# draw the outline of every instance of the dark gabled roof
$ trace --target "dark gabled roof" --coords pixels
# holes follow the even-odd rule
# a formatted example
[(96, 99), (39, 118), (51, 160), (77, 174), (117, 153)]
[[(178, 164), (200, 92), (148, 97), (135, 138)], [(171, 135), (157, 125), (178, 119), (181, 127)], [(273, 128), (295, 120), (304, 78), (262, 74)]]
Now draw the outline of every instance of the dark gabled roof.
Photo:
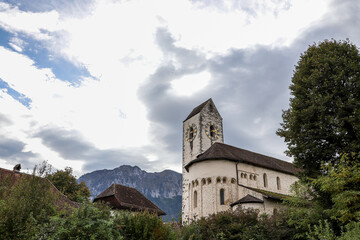
[(239, 204), (250, 203), (264, 203), (264, 201), (249, 194), (247, 195), (246, 196), (231, 204), (229, 205), (232, 207)]
[(205, 106), (208, 102), (212, 101), (212, 99), (210, 98), (198, 106), (193, 109), (192, 111), (184, 121), (184, 122), (197, 114), (201, 112), (201, 111)]
[(249, 187), (241, 184), (240, 184), (239, 185), (243, 187), (259, 193), (262, 194), (265, 198), (269, 198), (277, 200), (282, 200), (288, 197), (288, 195), (277, 193), (265, 190)]
[(202, 154), (201, 154), (195, 159), (189, 162), (185, 167), (187, 171), (192, 164), (200, 162), (207, 160), (227, 160), (237, 162), (242, 162), (261, 167), (282, 172), (294, 175), (301, 171), (291, 163), (274, 158), (257, 153), (246, 150), (225, 144), (216, 142), (207, 150)]
[[(55, 204), (57, 208), (62, 209), (67, 209), (70, 207), (78, 207), (79, 203), (71, 201), (69, 198), (62, 193), (55, 187), (51, 181), (46, 178), (44, 178), (36, 177), (49, 184), (50, 184), (50, 188), (52, 192), (57, 196)], [(12, 186), (23, 178), (28, 179), (34, 176), (29, 174), (23, 173), (18, 172), (20, 171), (14, 171), (1, 168), (0, 169), (0, 181), (10, 180), (9, 181), (9, 187), (11, 188)]]
[(112, 185), (96, 197), (94, 198), (94, 202), (98, 201), (102, 201), (109, 202), (112, 208), (117, 209), (125, 209), (139, 211), (144, 211), (155, 212), (158, 216), (167, 214), (163, 211), (153, 203), (137, 190), (134, 188), (118, 184), (112, 184)]

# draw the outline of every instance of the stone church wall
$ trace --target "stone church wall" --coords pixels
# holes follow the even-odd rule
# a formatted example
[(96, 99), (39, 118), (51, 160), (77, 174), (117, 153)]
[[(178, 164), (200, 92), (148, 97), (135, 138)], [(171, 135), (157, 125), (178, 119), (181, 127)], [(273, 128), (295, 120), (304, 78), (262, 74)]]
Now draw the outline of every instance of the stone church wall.
[[(225, 160), (218, 160), (216, 161), (206, 161), (190, 166), (191, 170), (187, 174), (190, 184), (189, 193), (190, 197), (189, 200), (190, 211), (189, 218), (207, 216), (210, 214), (222, 211), (226, 211), (230, 209), (230, 204), (238, 199), (237, 192), (235, 164), (236, 163)], [(220, 205), (220, 190), (224, 189), (224, 205)], [(196, 190), (197, 194), (197, 206), (194, 205), (194, 194)]]
[[(281, 206), (277, 201), (265, 199), (261, 193), (249, 189), (238, 185), (238, 183), (245, 186), (283, 194), (289, 194), (290, 185), (294, 183), (297, 179), (295, 176), (243, 163), (237, 163), (226, 160), (209, 160), (194, 164), (190, 167), (190, 171), (186, 174), (188, 179), (187, 192), (189, 196), (187, 203), (189, 210), (189, 219), (202, 217), (210, 214), (230, 210), (230, 204), (249, 194), (265, 201), (261, 208), (256, 204), (256, 208), (262, 213), (273, 214), (274, 209), (279, 209)], [(220, 190), (224, 189), (224, 204), (220, 204)], [(264, 186), (264, 181), (263, 174), (265, 173), (267, 177), (267, 187)], [(280, 190), (277, 189), (277, 178), (280, 178)], [(236, 166), (238, 170), (238, 179), (236, 175)], [(195, 205), (195, 191), (196, 193), (196, 208)], [(252, 204), (247, 204), (244, 206), (248, 207)]]
[[(237, 165), (238, 175), (238, 179), (240, 184), (251, 187), (264, 190), (283, 194), (288, 195), (290, 191), (290, 186), (299, 179), (296, 176), (264, 168), (251, 165), (244, 163), (238, 163)], [(266, 174), (267, 184), (264, 184), (264, 174)], [(278, 190), (277, 179), (278, 177), (280, 185)]]

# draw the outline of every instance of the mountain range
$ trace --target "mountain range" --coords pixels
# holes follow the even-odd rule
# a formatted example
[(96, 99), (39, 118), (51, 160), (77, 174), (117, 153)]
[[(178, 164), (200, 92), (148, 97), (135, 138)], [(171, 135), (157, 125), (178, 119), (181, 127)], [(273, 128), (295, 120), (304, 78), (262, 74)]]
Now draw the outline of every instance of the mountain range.
[(99, 170), (85, 174), (78, 179), (78, 183), (84, 180), (91, 192), (91, 200), (93, 199), (102, 192), (114, 183), (123, 185), (135, 188), (143, 194), (161, 209), (168, 214), (162, 217), (164, 221), (178, 220), (181, 213), (182, 182), (182, 177), (180, 173), (170, 170), (165, 170), (161, 172), (149, 173), (136, 166), (123, 165), (111, 170), (103, 169), (105, 170)]

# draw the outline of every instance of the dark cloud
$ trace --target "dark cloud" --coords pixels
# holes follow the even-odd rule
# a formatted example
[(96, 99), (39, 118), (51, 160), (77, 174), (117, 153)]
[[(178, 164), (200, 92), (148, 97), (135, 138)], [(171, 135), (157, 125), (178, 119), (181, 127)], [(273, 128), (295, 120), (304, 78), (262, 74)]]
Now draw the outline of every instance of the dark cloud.
[(162, 28), (157, 30), (156, 41), (162, 51), (166, 59), (163, 63), (149, 78), (146, 84), (140, 88), (138, 94), (149, 110), (148, 114), (148, 118), (151, 122), (151, 135), (163, 146), (169, 151), (177, 154), (178, 158), (169, 161), (176, 164), (181, 157), (181, 137), (182, 131), (181, 119), (185, 119), (188, 109), (195, 107), (191, 101), (186, 101), (181, 97), (177, 97), (170, 93), (171, 83), (172, 80), (191, 74), (199, 73), (206, 69), (207, 63), (205, 56), (201, 52), (178, 47), (174, 45), (175, 40), (166, 29)]
[(304, 31), (302, 35), (293, 45), (302, 46), (305, 52), (308, 45), (322, 41), (325, 39), (329, 39), (344, 40), (348, 38), (359, 47), (360, 45), (360, 31), (357, 29), (360, 24), (360, 17), (359, 13), (360, 9), (360, 2), (352, 0), (336, 0), (331, 2), (332, 3), (328, 12), (320, 21)]
[(171, 35), (166, 28), (159, 28), (156, 33), (156, 42), (162, 51), (166, 58), (167, 56), (169, 61), (167, 64), (171, 63), (176, 64), (177, 70), (181, 70), (176, 74), (182, 75), (181, 74), (198, 72), (198, 70), (204, 67), (205, 61), (205, 55), (198, 51), (191, 50), (175, 46), (175, 39)]
[[(292, 73), (292, 68), (296, 61), (296, 51), (290, 48), (282, 49), (273, 49), (269, 47), (259, 46), (254, 49), (234, 49), (223, 55), (219, 55), (209, 60), (205, 59), (202, 54), (195, 50), (186, 49), (174, 46), (174, 40), (167, 30), (159, 29), (157, 36), (157, 41), (165, 55), (171, 56), (148, 80), (147, 84), (142, 87), (139, 92), (140, 97), (147, 106), (149, 110), (148, 116), (153, 125), (158, 127), (152, 128), (152, 135), (162, 140), (162, 145), (172, 152), (178, 152), (180, 163), (181, 155), (182, 121), (192, 109), (210, 97), (212, 97), (224, 119), (224, 134), (227, 143), (268, 153), (258, 145), (263, 139), (276, 138), (275, 133), (281, 118), (281, 109), (287, 107), (289, 97), (288, 88)], [(190, 73), (197, 73), (205, 70), (210, 71), (212, 78), (210, 83), (193, 97), (180, 97), (169, 94), (170, 84), (172, 80)], [(260, 127), (265, 128), (264, 133), (257, 133)], [(254, 133), (245, 132), (250, 128), (254, 128)], [(175, 58), (178, 67), (172, 66)], [(255, 119), (260, 119), (260, 123), (254, 123)], [(268, 131), (270, 124), (272, 131)], [(156, 131), (161, 127), (163, 131)]]
[(4, 136), (0, 136), (0, 158), (6, 161), (7, 164), (14, 165), (18, 163), (21, 163), (23, 168), (30, 168), (30, 169), (34, 167), (34, 160), (40, 156), (30, 151), (24, 152), (25, 145), (23, 142), (5, 137)]
[[(294, 68), (301, 54), (313, 43), (333, 38), (340, 40), (348, 38), (360, 47), (360, 32), (357, 28), (360, 24), (360, 17), (358, 13), (360, 3), (349, 1), (334, 1), (331, 6), (331, 11), (320, 21), (314, 24), (289, 46), (285, 47), (256, 46), (250, 49), (233, 49), (224, 54), (215, 56), (207, 60), (199, 50), (187, 49), (175, 46), (175, 40), (166, 29), (159, 29), (156, 36), (156, 41), (166, 57), (163, 63), (148, 80), (146, 84), (139, 90), (139, 95), (148, 109), (148, 117), (154, 127), (151, 134), (161, 140), (163, 145), (169, 151), (178, 153), (177, 163), (181, 164), (182, 122), (192, 109), (212, 96), (224, 120), (224, 132), (225, 142), (229, 144), (283, 159), (288, 159), (281, 152), (287, 148), (282, 139), (274, 133), (280, 126), (282, 110), (288, 108), (290, 93), (289, 88)], [(187, 74), (200, 72), (206, 70), (212, 75), (210, 83), (195, 95), (190, 97), (183, 97), (169, 94), (171, 81)], [(160, 127), (163, 131), (157, 131)]]
[(120, 166), (125, 164), (130, 165), (136, 165), (144, 169), (155, 170), (152, 165), (148, 162), (146, 158), (142, 156), (142, 151), (138, 149), (118, 150), (120, 149), (100, 149), (90, 142), (84, 139), (80, 133), (74, 130), (66, 130), (61, 128), (49, 127), (38, 131), (33, 137), (40, 138), (43, 144), (52, 150), (56, 152), (63, 158), (69, 160), (80, 160), (85, 162), (83, 169), (85, 172), (101, 169), (108, 169)]
[(268, 47), (260, 46), (253, 50), (233, 50), (226, 55), (217, 57), (209, 63), (209, 68), (214, 78), (214, 82), (218, 87), (212, 92), (212, 96), (220, 111), (224, 119), (224, 136), (227, 143), (252, 150), (256, 150), (262, 152), (267, 152), (265, 143), (261, 143), (262, 139), (276, 138), (275, 132), (281, 119), (281, 109), (286, 108), (289, 99), (288, 90), (292, 73), (293, 66), (296, 61), (296, 57), (293, 50), (289, 48), (279, 49), (272, 49)]
[(0, 128), (7, 126), (14, 124), (13, 123), (10, 119), (3, 114), (0, 113)]

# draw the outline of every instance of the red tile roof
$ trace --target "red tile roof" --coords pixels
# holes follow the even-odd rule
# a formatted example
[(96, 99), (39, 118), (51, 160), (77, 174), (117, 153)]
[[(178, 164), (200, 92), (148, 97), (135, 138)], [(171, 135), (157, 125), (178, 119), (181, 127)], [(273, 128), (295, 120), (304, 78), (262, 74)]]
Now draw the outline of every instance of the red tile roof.
[(112, 185), (96, 197), (93, 202), (101, 201), (108, 202), (112, 208), (117, 209), (124, 209), (138, 211), (144, 211), (155, 212), (158, 216), (167, 214), (164, 212), (142, 194), (134, 188), (118, 184), (112, 184)]

